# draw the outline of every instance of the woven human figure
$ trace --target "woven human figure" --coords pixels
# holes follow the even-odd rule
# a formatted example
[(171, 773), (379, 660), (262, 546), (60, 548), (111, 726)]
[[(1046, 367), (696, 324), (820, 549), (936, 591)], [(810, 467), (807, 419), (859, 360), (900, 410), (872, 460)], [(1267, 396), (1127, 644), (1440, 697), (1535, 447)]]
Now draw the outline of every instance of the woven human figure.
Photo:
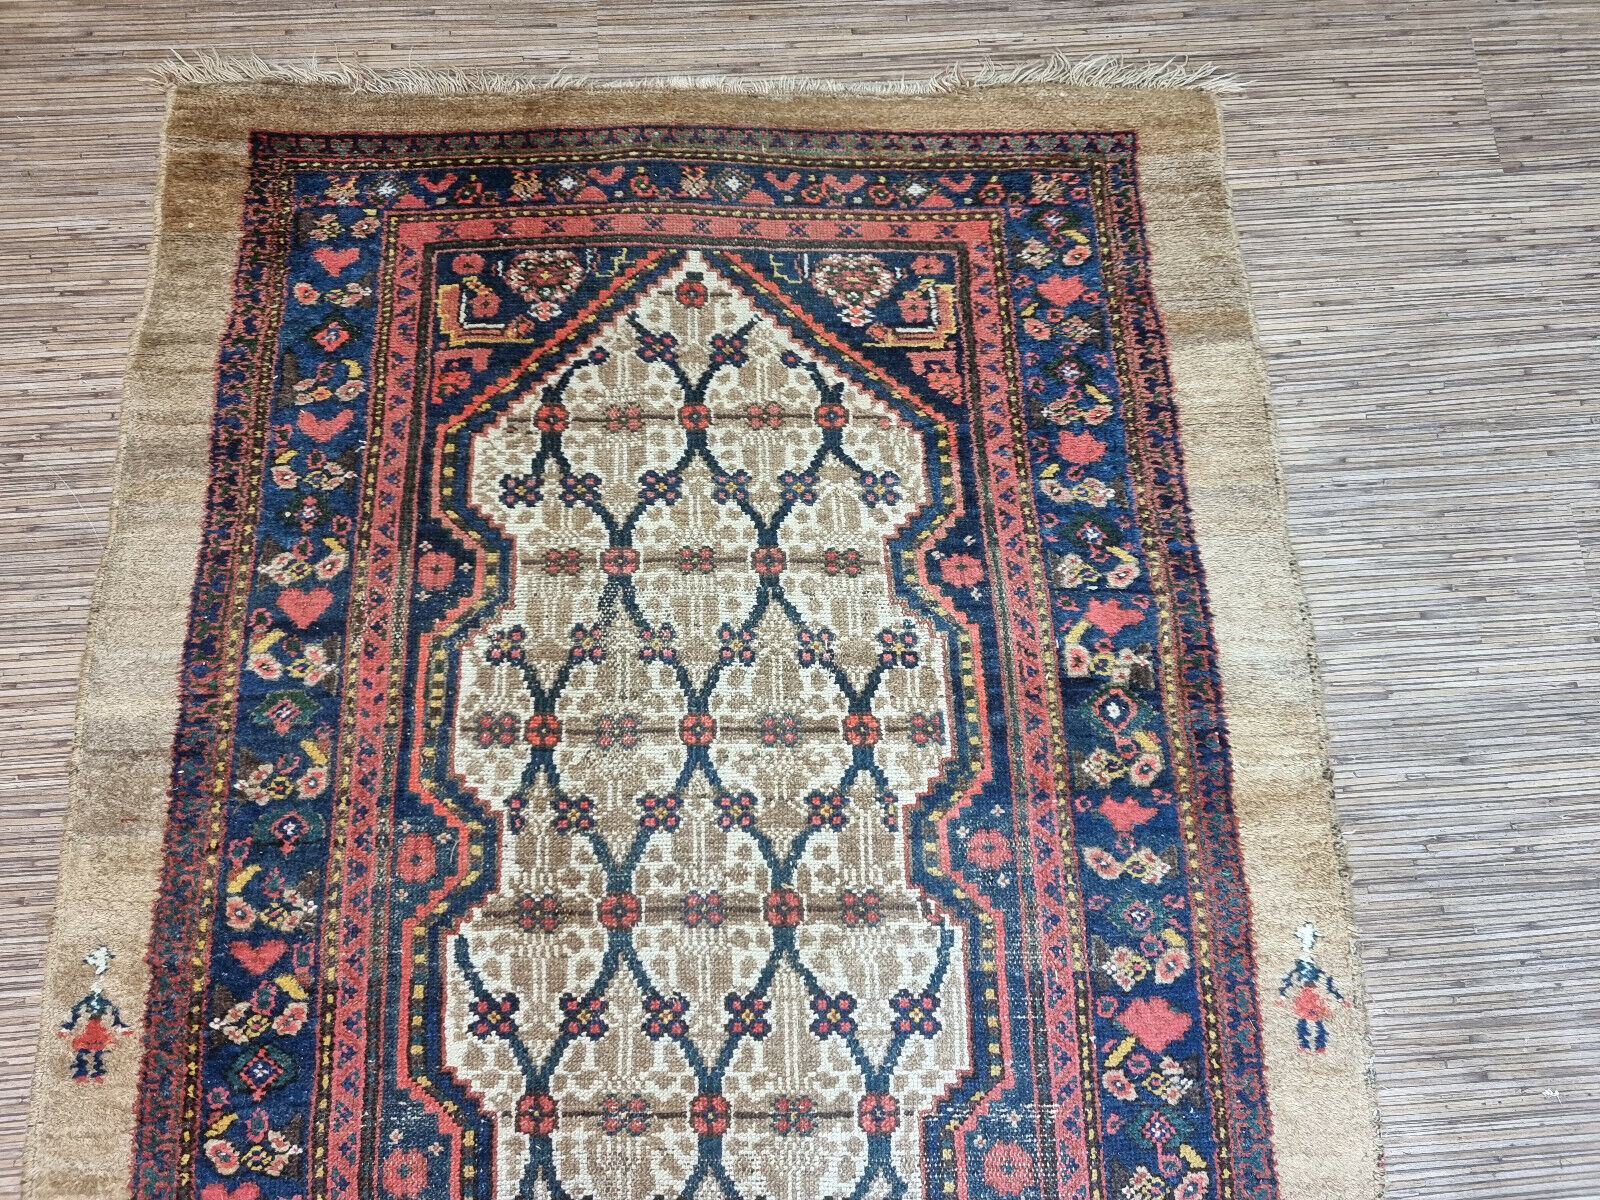
[(74, 1005), (58, 1031), (58, 1036), (65, 1038), (76, 1033), (71, 1043), (74, 1054), (73, 1080), (81, 1082), (98, 1082), (105, 1078), (105, 1054), (114, 1033), (128, 1033), (131, 1027), (122, 1019), (119, 1009), (103, 993), (104, 977), (114, 956), (103, 944), (87, 954), (82, 961), (94, 968), (95, 979), (88, 993)]
[(1348, 1002), (1337, 989), (1332, 975), (1318, 966), (1312, 953), (1318, 937), (1316, 927), (1308, 921), (1296, 930), (1296, 936), (1303, 948), (1295, 964), (1282, 980), (1279, 992), (1279, 1004), (1290, 1004), (1297, 1018), (1297, 1037), (1300, 1048), (1306, 1052), (1321, 1053), (1326, 1050), (1328, 1035), (1326, 1022), (1334, 1010), (1329, 998), (1348, 1007)]

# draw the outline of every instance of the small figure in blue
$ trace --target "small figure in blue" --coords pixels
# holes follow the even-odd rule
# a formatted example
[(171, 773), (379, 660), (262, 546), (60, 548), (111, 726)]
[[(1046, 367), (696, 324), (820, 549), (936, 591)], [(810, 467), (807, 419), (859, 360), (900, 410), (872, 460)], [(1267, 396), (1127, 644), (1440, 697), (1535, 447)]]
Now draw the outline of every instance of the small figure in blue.
[(1278, 1004), (1291, 1006), (1297, 1018), (1297, 1035), (1300, 1050), (1321, 1054), (1326, 1051), (1328, 1036), (1326, 1022), (1333, 1012), (1330, 998), (1348, 1007), (1349, 1003), (1336, 988), (1332, 975), (1320, 968), (1315, 961), (1313, 951), (1318, 935), (1315, 925), (1308, 922), (1297, 928), (1296, 937), (1302, 948), (1294, 966), (1284, 977), (1280, 986)]
[(74, 1063), (73, 1079), (78, 1082), (99, 1082), (105, 1078), (105, 1054), (114, 1033), (128, 1034), (131, 1026), (124, 1022), (118, 1009), (103, 993), (104, 977), (114, 956), (106, 946), (102, 945), (88, 953), (82, 960), (95, 970), (95, 979), (89, 992), (72, 1008), (68, 1018), (58, 1030), (58, 1036), (64, 1038), (74, 1033), (82, 1020), (83, 1026), (73, 1039)]

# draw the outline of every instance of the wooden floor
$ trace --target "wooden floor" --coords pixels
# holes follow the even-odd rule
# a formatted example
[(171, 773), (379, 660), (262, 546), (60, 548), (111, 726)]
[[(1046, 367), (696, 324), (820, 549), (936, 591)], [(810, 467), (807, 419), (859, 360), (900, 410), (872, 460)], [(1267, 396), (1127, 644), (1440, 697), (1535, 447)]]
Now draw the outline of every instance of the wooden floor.
[(0, 11), (0, 819), (0, 1197), (15, 1191), (77, 668), (92, 576), (105, 533), (120, 370), (143, 285), (162, 98), (138, 78), (171, 47), (327, 58), (557, 68), (606, 76), (690, 70), (873, 77), (925, 74), (954, 61), (1019, 61), (1052, 49), (1208, 59), (1253, 81), (1247, 95), (1228, 100), (1229, 168), (1281, 430), (1295, 541), (1320, 641), (1339, 800), (1365, 943), (1392, 1198), (1590, 1200), (1600, 1195), (1600, 397), (1600, 4), (1483, 0), (1173, 3), (925, 0), (801, 3), (406, 3), (363, 0), (140, 1), (10, 0)]

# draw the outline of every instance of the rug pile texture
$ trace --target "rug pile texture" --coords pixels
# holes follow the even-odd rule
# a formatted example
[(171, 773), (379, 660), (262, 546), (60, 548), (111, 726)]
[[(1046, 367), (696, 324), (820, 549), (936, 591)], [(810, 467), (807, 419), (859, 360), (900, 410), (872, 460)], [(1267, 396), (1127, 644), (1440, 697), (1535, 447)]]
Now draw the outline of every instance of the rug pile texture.
[(1380, 1191), (1364, 1028), (1305, 624), (1293, 581), (1262, 381), (1221, 171), (1218, 110), (1204, 90), (1034, 84), (912, 96), (734, 96), (709, 89), (434, 95), (246, 80), (174, 91), (152, 291), (130, 372), (113, 536), (97, 591), (26, 1173), (35, 1200), (712, 1200), (1274, 1200), (1368, 1200)]

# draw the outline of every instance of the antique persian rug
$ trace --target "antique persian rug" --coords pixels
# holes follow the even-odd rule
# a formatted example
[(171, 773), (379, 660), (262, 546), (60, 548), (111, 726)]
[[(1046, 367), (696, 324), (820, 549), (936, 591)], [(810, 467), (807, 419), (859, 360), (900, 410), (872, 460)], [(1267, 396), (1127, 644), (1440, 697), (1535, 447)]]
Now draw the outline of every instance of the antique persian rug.
[(33, 1113), (28, 1185), (37, 1200), (1210, 1200), (1365, 1200), (1379, 1191), (1364, 1028), (1303, 619), (1290, 567), (1265, 398), (1221, 172), (1217, 106), (1203, 89), (1031, 85), (894, 96), (559, 89), (425, 96), (368, 88), (221, 81), (177, 88), (168, 131), (153, 289), (129, 377), (115, 529), (97, 593)]

